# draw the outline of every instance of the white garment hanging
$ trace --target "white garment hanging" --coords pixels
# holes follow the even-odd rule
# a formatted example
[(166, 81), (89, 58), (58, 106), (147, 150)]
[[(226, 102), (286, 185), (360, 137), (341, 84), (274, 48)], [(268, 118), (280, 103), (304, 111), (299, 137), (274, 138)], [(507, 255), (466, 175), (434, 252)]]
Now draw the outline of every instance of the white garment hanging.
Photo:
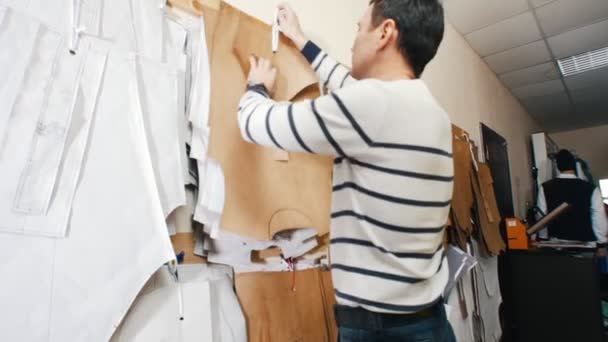
[[(87, 49), (80, 55), (72, 56), (57, 35), (40, 26), (36, 45), (21, 84), (17, 83), (12, 85), (20, 94), (7, 110), (11, 114), (8, 122), (10, 129), (5, 136), (0, 154), (0, 169), (3, 176), (0, 182), (1, 191), (0, 200), (0, 231), (47, 236), (64, 237), (66, 233), (72, 202), (81, 168), (105, 63), (105, 55), (97, 51)], [(21, 16), (25, 26), (29, 21)], [(14, 90), (7, 85), (4, 90)], [(87, 83), (80, 80), (86, 77)]]
[(498, 267), (497, 257), (481, 257), (478, 243), (475, 240), (472, 244), (479, 265), (472, 271), (477, 274), (480, 312), (480, 315), (483, 321), (483, 325), (484, 341), (491, 342), (497, 342), (501, 340), (502, 333), (499, 315), (499, 307), (502, 302), (502, 298), (499, 286), (497, 266)]
[(461, 281), (466, 303), (468, 317), (464, 318), (462, 314), (462, 310), (460, 307), (459, 296), (455, 293), (449, 297), (446, 311), (448, 320), (452, 327), (457, 341), (468, 342), (474, 342), (473, 325), (473, 320), (472, 318), (474, 305), (471, 278), (470, 276), (465, 276)]
[[(185, 84), (186, 62), (185, 48), (186, 30), (182, 27), (168, 18), (163, 7), (163, 2), (158, 0), (131, 0), (135, 36), (136, 52), (143, 60), (160, 63), (156, 66), (157, 72), (148, 72), (153, 68), (149, 62), (145, 68), (141, 68), (142, 88), (157, 88), (156, 96), (150, 97), (144, 96), (144, 117), (162, 115), (167, 125), (148, 126), (148, 133), (155, 170), (162, 177), (156, 177), (166, 217), (177, 207), (185, 204), (185, 198), (183, 185), (189, 184), (188, 161), (185, 145), (187, 125), (185, 99)], [(167, 83), (167, 78), (157, 74), (166, 74), (167, 70), (171, 70), (171, 80)], [(167, 149), (171, 149), (171, 154), (164, 154)], [(181, 182), (181, 187), (175, 182), (178, 178)], [(147, 107), (145, 103), (153, 103), (152, 107)], [(172, 134), (169, 141), (168, 133)], [(172, 108), (168, 107), (170, 100)], [(167, 88), (170, 83), (172, 88)]]
[[(36, 19), (53, 30), (65, 34), (67, 38), (75, 28), (82, 28), (81, 39), (85, 37), (94, 37), (107, 43), (113, 45), (113, 49), (122, 51), (126, 53), (136, 51), (136, 39), (135, 22), (132, 10), (133, 6), (131, 0), (127, 1), (93, 0), (28, 0), (28, 4), (23, 11), (28, 15)], [(80, 12), (74, 15), (79, 23), (72, 23), (73, 8), (76, 2), (80, 3), (75, 6), (80, 8)]]
[(444, 298), (448, 298), (455, 293), (454, 292), (458, 284), (464, 276), (468, 276), (470, 271), (477, 265), (477, 260), (468, 253), (453, 245), (449, 245), (447, 249), (446, 255), (450, 272), (448, 284), (447, 284), (443, 294)]
[(218, 162), (212, 159), (204, 161), (197, 160), (199, 168), (199, 190), (198, 201), (195, 209), (194, 220), (201, 223), (205, 224), (206, 228), (212, 238), (217, 237), (220, 229), (219, 225), (224, 206), (225, 200), (224, 177), (222, 169)]
[(227, 268), (219, 266), (195, 265), (179, 265), (178, 270), (179, 278), (182, 288), (184, 307), (184, 321), (179, 321), (176, 316), (179, 310), (177, 291), (179, 291), (177, 284), (165, 268), (158, 271), (145, 286), (134, 303), (130, 311), (110, 342), (128, 342), (141, 341), (152, 342), (159, 341), (184, 342), (197, 341), (220, 342), (247, 342), (246, 322), (234, 290), (233, 281)]
[[(30, 215), (44, 215), (48, 210), (64, 152), (68, 134), (72, 121), (72, 115), (75, 109), (78, 89), (87, 58), (87, 54), (73, 56), (63, 48), (53, 47), (56, 51), (54, 60), (49, 60), (52, 72), (46, 80), (35, 74), (28, 76), (28, 81), (35, 83), (41, 82), (45, 87), (42, 107), (33, 132), (16, 131), (23, 136), (18, 140), (31, 139), (31, 143), (23, 145), (29, 146), (25, 167), (21, 173), (13, 206), (13, 210)], [(37, 91), (26, 86), (21, 90), (20, 99), (13, 108), (13, 116), (19, 115), (36, 117), (37, 111), (31, 112), (30, 102), (26, 106), (21, 102), (29, 102), (29, 95)], [(37, 68), (31, 64), (28, 73)], [(103, 60), (99, 59), (97, 65), (103, 65)], [(10, 148), (10, 134), (6, 147)], [(79, 169), (80, 165), (73, 165)]]
[(4, 143), (9, 118), (25, 77), (27, 66), (35, 49), (35, 45), (39, 35), (40, 23), (30, 20), (15, 11), (8, 8), (2, 7), (4, 13), (2, 16), (3, 20), (0, 29), (0, 68), (0, 74), (3, 75), (4, 80), (0, 85), (0, 148)]
[[(163, 62), (177, 67), (178, 98), (178, 118), (180, 153), (183, 177), (185, 181), (185, 185), (190, 184), (190, 179), (188, 163), (189, 158), (186, 149), (186, 142), (190, 140), (188, 136), (188, 124), (186, 99), (187, 97), (187, 69), (188, 58), (186, 48), (186, 44), (188, 32), (182, 25), (170, 19), (170, 15), (166, 14), (164, 17), (163, 54)], [(165, 11), (170, 11), (174, 8), (166, 8)]]
[(175, 209), (180, 206), (186, 205), (185, 182), (182, 170), (183, 169), (180, 149), (185, 147), (180, 146), (179, 131), (178, 90), (177, 73), (173, 67), (167, 66), (142, 57), (138, 57), (137, 64), (139, 92), (150, 152), (164, 215), (167, 217)]
[[(7, 262), (0, 263), (0, 272), (7, 275), (0, 284), (0, 315), (3, 319), (0, 340), (15, 341), (108, 341), (138, 291), (155, 269), (175, 257), (168, 237), (156, 188), (137, 90), (134, 59), (115, 50), (134, 51), (134, 26), (128, 10), (129, 2), (84, 1), (82, 9), (90, 10), (91, 16), (80, 14), (80, 21), (95, 17), (99, 19), (98, 32), (94, 32), (96, 25), (82, 24), (88, 28), (76, 58), (90, 57), (87, 41), (98, 47), (114, 44), (105, 75), (97, 72), (93, 58), (87, 58), (80, 89), (64, 155), (78, 156), (77, 150), (90, 146), (85, 152), (82, 173), (70, 178), (77, 188), (72, 209), (68, 235), (65, 239), (44, 238), (0, 233), (0, 257)], [(66, 1), (33, 0), (14, 3), (23, 11), (57, 27), (65, 40), (70, 29)], [(40, 25), (34, 23), (27, 30), (29, 20), (17, 20), (19, 35), (10, 36), (7, 44), (26, 54), (35, 49), (23, 47), (29, 43), (34, 47), (35, 39), (21, 39), (38, 35)], [(26, 76), (26, 67), (19, 68), (19, 62), (28, 63), (29, 56), (14, 57), (5, 54), (7, 45), (0, 45), (0, 58), (8, 56), (14, 79), (22, 72)], [(87, 136), (86, 108), (95, 108), (95, 118)], [(51, 201), (50, 214), (56, 200), (69, 197), (56, 190)], [(62, 167), (80, 163), (76, 157), (62, 159)], [(103, 83), (100, 96), (90, 96), (92, 86)], [(99, 35), (104, 41), (89, 39), (89, 35)], [(9, 27), (3, 18), (3, 29)], [(59, 175), (67, 174), (66, 170), (60, 170)]]
[(0, 7), (8, 7), (14, 10), (20, 11), (24, 11), (28, 8), (30, 0), (0, 0)]
[[(75, 28), (82, 28), (84, 36), (95, 37), (107, 42), (115, 44), (114, 47), (126, 52), (134, 52), (143, 57), (177, 66), (167, 54), (173, 54), (175, 50), (166, 50), (166, 42), (169, 29), (173, 30), (172, 24), (165, 14), (164, 0), (137, 0), (119, 1), (97, 0), (28, 0), (24, 1), (0, 0), (0, 6), (4, 3), (10, 7), (14, 7), (35, 18), (54, 30), (63, 33), (69, 33)], [(75, 6), (81, 9), (74, 17), (78, 19), (74, 26), (69, 19), (71, 15), (71, 8)]]
[(131, 4), (131, 9), (135, 35), (135, 50), (139, 56), (145, 57), (158, 62), (162, 62), (163, 48), (163, 23), (164, 17), (161, 5), (161, 1), (157, 0), (130, 0)]
[[(196, 279), (195, 275), (189, 274), (184, 270), (180, 269), (180, 278), (178, 283), (164, 270), (166, 277), (156, 277), (155, 281), (136, 299), (126, 317), (124, 322), (111, 341), (116, 342), (140, 342), (167, 341), (178, 342), (201, 341), (212, 341), (214, 327), (212, 323), (211, 310), (210, 283), (204, 279)], [(183, 320), (180, 320), (180, 308), (183, 304)]]
[(195, 195), (193, 189), (186, 189), (186, 205), (178, 208), (173, 211), (166, 220), (169, 233), (172, 236), (179, 233), (190, 233), (194, 231), (194, 228), (192, 218), (194, 210), (195, 200)]
[(173, 13), (174, 8), (170, 7), (171, 8), (165, 8), (163, 14), (163, 25), (162, 58), (162, 62), (168, 64), (177, 66), (181, 70), (186, 71), (187, 59), (187, 45), (188, 33), (187, 28), (177, 21)]
[[(149, 145), (164, 213), (166, 217), (176, 208), (185, 204), (185, 190), (179, 183), (186, 184), (186, 174), (183, 170), (187, 169), (187, 161), (185, 148), (180, 139), (187, 124), (183, 120), (185, 109), (179, 92), (184, 86), (179, 84), (185, 71), (183, 47), (179, 48), (180, 38), (185, 40), (185, 31), (169, 21), (162, 8), (162, 2), (158, 0), (129, 0), (129, 17), (117, 13), (118, 18), (123, 17), (125, 21), (124, 26), (132, 30), (134, 43), (131, 47), (139, 57), (138, 72), (140, 83), (140, 91)], [(167, 40), (170, 33), (175, 35), (175, 40)]]
[(190, 157), (194, 159), (205, 160), (207, 156), (207, 152), (209, 141), (209, 126), (208, 128), (210, 105), (210, 88), (211, 84), (210, 79), (211, 74), (209, 60), (209, 54), (206, 39), (205, 23), (203, 18), (197, 18), (197, 24), (191, 33), (188, 44), (192, 44), (193, 56), (191, 74), (192, 72), (192, 80), (190, 96), (189, 113), (189, 120), (192, 125), (192, 137)]
[[(66, 39), (75, 38), (73, 47), (77, 47), (79, 41), (83, 34), (91, 36), (98, 36), (100, 32), (102, 13), (101, 7), (104, 0), (55, 0), (51, 1), (45, 0), (27, 0), (27, 6), (22, 7), (22, 11), (32, 18), (38, 20), (52, 30), (66, 35)], [(79, 32), (82, 28), (83, 32)], [(67, 44), (72, 46), (72, 43)]]
[[(204, 19), (199, 17), (195, 17), (181, 10), (174, 8), (170, 8), (167, 15), (187, 31), (187, 39), (185, 43), (185, 48), (187, 57), (185, 79), (185, 102), (188, 122), (190, 122), (186, 136), (186, 143), (192, 146), (189, 157), (196, 159), (206, 159), (206, 148), (208, 139), (208, 135), (201, 135), (201, 128), (206, 128), (208, 123), (209, 108), (210, 102), (210, 73), (209, 58), (207, 48), (205, 32)], [(198, 128), (194, 128), (195, 124)], [(192, 141), (196, 138), (196, 142)]]
[(190, 108), (190, 120), (195, 127), (207, 127), (209, 119), (210, 101), (210, 74), (209, 54), (206, 37), (205, 23), (203, 17), (199, 18), (198, 35), (198, 48), (197, 59), (194, 63), (194, 74), (196, 77), (192, 88), (193, 94), (191, 98), (193, 104)]
[[(3, 318), (0, 341), (105, 341), (109, 339), (138, 292), (152, 274), (164, 263), (174, 258), (154, 180), (137, 94), (134, 59), (112, 51), (109, 56), (91, 134), (90, 143), (72, 210), (69, 237), (65, 239), (31, 237), (12, 234), (0, 234), (0, 259), (5, 260), (0, 266), (0, 273), (6, 275), (0, 284), (0, 314)], [(93, 80), (83, 79), (84, 84)]]

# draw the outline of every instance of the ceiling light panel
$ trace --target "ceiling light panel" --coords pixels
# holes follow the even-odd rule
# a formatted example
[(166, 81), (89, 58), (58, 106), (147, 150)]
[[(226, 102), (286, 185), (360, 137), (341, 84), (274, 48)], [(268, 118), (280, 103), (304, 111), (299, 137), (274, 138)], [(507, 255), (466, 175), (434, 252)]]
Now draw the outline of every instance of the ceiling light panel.
[(608, 66), (608, 47), (603, 48), (577, 55), (558, 60), (558, 64), (563, 76), (566, 77), (601, 68)]

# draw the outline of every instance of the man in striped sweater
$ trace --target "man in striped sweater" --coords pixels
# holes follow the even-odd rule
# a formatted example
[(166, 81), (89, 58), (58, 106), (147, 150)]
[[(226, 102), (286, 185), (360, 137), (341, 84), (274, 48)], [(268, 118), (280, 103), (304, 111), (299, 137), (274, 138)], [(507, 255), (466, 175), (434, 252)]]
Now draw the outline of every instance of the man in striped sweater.
[(293, 10), (286, 4), (279, 5), (279, 24), (282, 32), (298, 46), (330, 93), (315, 100), (293, 103), (273, 101), (270, 95), (276, 79), (276, 71), (267, 60), (252, 58), (248, 89), (241, 101), (238, 116), (243, 138), (249, 142), (286, 150), (335, 156), (331, 226), (331, 268), (338, 304), (336, 309), (341, 341), (456, 341), (443, 306), (442, 294), (448, 279), (448, 267), (443, 246), (443, 238), (452, 196), (453, 172), (450, 119), (419, 78), (427, 64), (435, 55), (443, 36), (444, 25), (443, 10), (438, 0), (373, 0), (359, 23), (359, 29), (352, 51), (352, 71), (336, 62), (305, 37)]

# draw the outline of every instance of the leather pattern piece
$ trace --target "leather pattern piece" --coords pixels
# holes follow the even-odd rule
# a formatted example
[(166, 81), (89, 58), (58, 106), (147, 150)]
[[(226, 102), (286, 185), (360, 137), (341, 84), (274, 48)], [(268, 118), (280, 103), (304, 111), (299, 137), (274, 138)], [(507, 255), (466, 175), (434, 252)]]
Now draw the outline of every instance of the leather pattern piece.
[(171, 6), (182, 10), (190, 13), (194, 15), (203, 16), (207, 19), (208, 10), (212, 9), (216, 11), (219, 7), (221, 0), (207, 0), (203, 1), (195, 0), (168, 0), (167, 3)]
[(333, 310), (335, 302), (331, 280), (330, 272), (317, 269), (306, 270), (307, 271), (269, 273), (249, 273), (236, 275), (236, 291), (247, 321), (248, 337), (250, 342), (292, 341), (315, 342), (336, 341), (337, 331)]
[(316, 75), (297, 49), (283, 40), (276, 55), (271, 52), (271, 27), (222, 2), (214, 32), (211, 59), (212, 87), (210, 124), (211, 130), (209, 157), (219, 162), (223, 170), (225, 179), (225, 204), (220, 225), (224, 230), (261, 240), (270, 240), (277, 231), (301, 228), (314, 228), (321, 236), (329, 231), (332, 158), (290, 152), (288, 162), (277, 161), (275, 150), (246, 143), (241, 137), (237, 119), (238, 104), (246, 86), (246, 76), (249, 70), (248, 59), (250, 55), (270, 58), (279, 71), (274, 98), (279, 101), (294, 101), (319, 97)]
[(467, 235), (471, 234), (473, 230), (471, 222), (471, 209), (473, 205), (473, 194), (470, 175), (472, 167), (472, 160), (470, 150), (470, 143), (463, 138), (465, 132), (454, 126), (453, 129), (453, 144), (454, 166), (454, 187), (453, 194), (452, 209), (454, 216), (454, 220), (453, 225)]
[(500, 227), (501, 219), (496, 200), (495, 193), (493, 187), (493, 181), (490, 169), (488, 165), (484, 163), (478, 163), (480, 172), (476, 172), (473, 168), (471, 174), (473, 187), (476, 199), (480, 230), (481, 236), (490, 255), (494, 256), (499, 254), (506, 249), (506, 245), (500, 233)]

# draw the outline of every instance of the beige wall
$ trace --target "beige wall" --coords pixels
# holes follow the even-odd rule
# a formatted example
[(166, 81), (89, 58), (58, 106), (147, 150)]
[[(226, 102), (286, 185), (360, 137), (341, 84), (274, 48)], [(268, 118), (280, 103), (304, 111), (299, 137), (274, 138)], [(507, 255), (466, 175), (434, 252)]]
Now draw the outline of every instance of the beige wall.
[[(309, 37), (340, 62), (350, 65), (351, 57), (350, 49), (356, 33), (358, 20), (367, 7), (368, 0), (292, 0), (288, 1), (299, 15), (302, 27)], [(276, 5), (286, 0), (223, 0), (226, 2), (232, 4), (243, 11), (268, 23), (272, 21)]]
[(573, 150), (584, 159), (588, 162), (595, 177), (599, 179), (608, 179), (608, 125), (582, 129), (551, 134), (551, 138), (562, 148)]
[[(438, 100), (450, 114), (454, 123), (469, 132), (474, 140), (480, 142), (480, 122), (484, 123), (505, 137), (509, 144), (512, 183), (516, 214), (523, 215), (526, 201), (531, 199), (530, 150), (528, 144), (530, 134), (540, 129), (518, 102), (501, 83), (480, 57), (474, 52), (463, 38), (449, 23), (446, 28), (446, 35), (437, 57), (429, 66), (423, 77)], [(357, 22), (367, 7), (368, 0), (292, 0), (290, 2), (300, 16), (303, 28), (309, 36), (335, 58), (345, 64), (350, 65), (350, 50), (356, 31)], [(274, 7), (280, 0), (255, 1), (251, 0), (225, 0), (242, 10), (267, 22), (271, 22), (274, 14)]]
[(484, 123), (504, 137), (508, 143), (511, 179), (515, 212), (517, 216), (525, 215), (526, 203), (532, 199), (531, 157), (530, 135), (541, 130), (540, 126), (532, 119), (518, 101), (502, 84), (481, 58), (475, 53), (465, 40), (449, 23), (446, 27), (445, 37), (437, 56), (429, 65), (423, 76), (435, 96), (448, 112), (455, 124), (468, 131), (476, 142), (481, 142), (481, 134), (480, 123)]

